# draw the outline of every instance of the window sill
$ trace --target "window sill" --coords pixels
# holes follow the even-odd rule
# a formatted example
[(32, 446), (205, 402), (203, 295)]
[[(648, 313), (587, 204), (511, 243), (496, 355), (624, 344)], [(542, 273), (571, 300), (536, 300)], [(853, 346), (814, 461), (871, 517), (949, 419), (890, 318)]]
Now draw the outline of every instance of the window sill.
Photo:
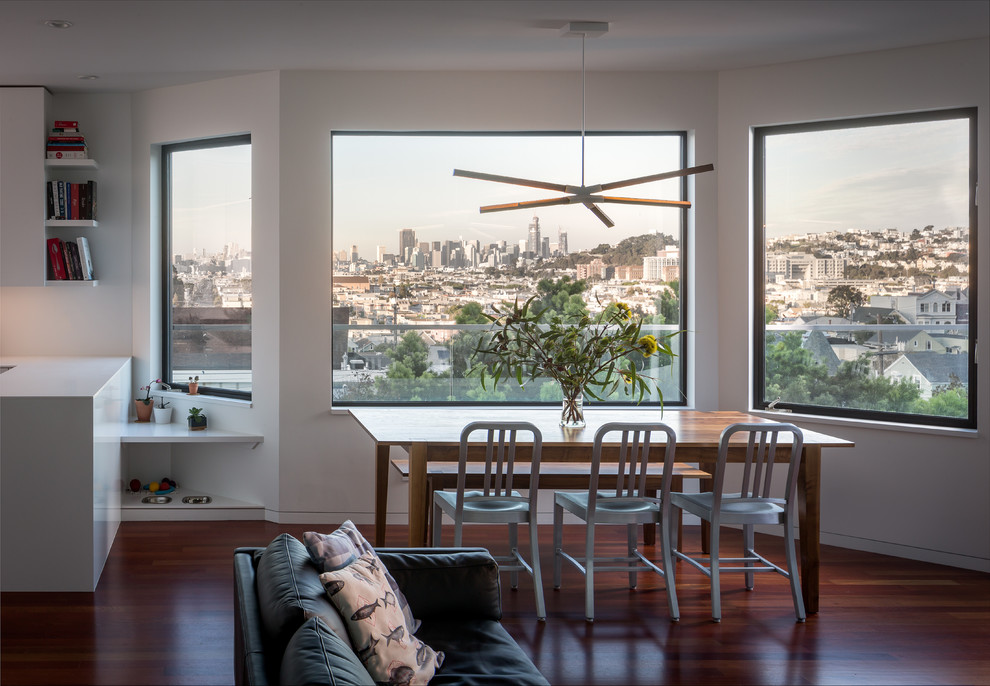
[(153, 391), (152, 396), (163, 396), (171, 402), (173, 400), (188, 400), (193, 402), (197, 405), (203, 404), (210, 405), (222, 405), (230, 407), (249, 408), (253, 407), (253, 402), (249, 400), (245, 400), (208, 395), (192, 395), (178, 391)]
[(914, 424), (907, 424), (877, 421), (803, 414), (790, 412), (770, 411), (759, 409), (751, 409), (747, 411), (754, 415), (779, 421), (818, 424), (830, 427), (843, 426), (873, 430), (932, 435), (939, 435), (966, 438), (979, 438), (979, 429), (964, 429), (952, 427), (942, 427)]

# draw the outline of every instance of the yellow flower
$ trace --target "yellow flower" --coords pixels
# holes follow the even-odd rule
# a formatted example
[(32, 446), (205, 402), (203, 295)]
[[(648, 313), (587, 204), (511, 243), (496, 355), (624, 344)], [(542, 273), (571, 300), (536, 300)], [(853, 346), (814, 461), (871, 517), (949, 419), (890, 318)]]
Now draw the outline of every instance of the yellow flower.
[(654, 336), (649, 334), (642, 337), (637, 341), (637, 345), (643, 348), (646, 356), (656, 353), (658, 349), (658, 345)]
[(625, 303), (621, 302), (616, 302), (615, 304), (621, 318), (627, 320), (631, 319), (632, 313), (631, 308)]

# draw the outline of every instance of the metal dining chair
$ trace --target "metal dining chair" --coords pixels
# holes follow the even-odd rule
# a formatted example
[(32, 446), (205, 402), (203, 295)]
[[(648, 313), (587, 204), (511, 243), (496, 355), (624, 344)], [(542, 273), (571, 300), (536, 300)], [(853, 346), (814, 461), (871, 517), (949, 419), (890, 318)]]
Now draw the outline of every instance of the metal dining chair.
[[(806, 615), (800, 585), (795, 547), (794, 529), (797, 525), (796, 485), (803, 445), (803, 434), (799, 428), (789, 423), (739, 423), (728, 426), (721, 435), (712, 491), (694, 494), (682, 493), (671, 494), (671, 504), (710, 523), (709, 557), (691, 556), (675, 549), (674, 554), (690, 563), (710, 577), (713, 621), (721, 621), (720, 574), (726, 572), (744, 572), (746, 589), (753, 590), (755, 572), (776, 572), (789, 578), (797, 621), (804, 622)], [(757, 553), (754, 548), (754, 525), (783, 525), (787, 570), (783, 569)], [(739, 492), (725, 493), (726, 463), (732, 437), (738, 433), (747, 433), (747, 439)], [(781, 433), (793, 434), (783, 498), (771, 497), (770, 492), (778, 440)], [(719, 558), (720, 529), (721, 525), (741, 525), (743, 530), (743, 556), (738, 558)], [(735, 566), (723, 566), (731, 562)]]
[[(435, 490), (433, 501), (433, 546), (440, 546), (443, 514), (454, 520), (454, 546), (462, 546), (462, 524), (467, 523), (508, 524), (510, 555), (495, 557), (501, 571), (510, 571), (511, 588), (517, 588), (518, 571), (526, 571), (533, 576), (538, 621), (546, 618), (537, 532), (537, 508), (539, 465), (542, 447), (542, 434), (536, 426), (527, 422), (472, 422), (464, 427), (460, 436), (459, 465), (456, 491)], [(466, 468), (470, 436), (477, 431), (487, 432), (483, 481), (481, 490), (466, 490)], [(513, 489), (517, 436), (519, 432), (531, 434), (532, 453), (527, 496), (523, 496)], [(532, 563), (528, 563), (518, 551), (518, 524), (528, 524)]]
[[(664, 523), (670, 518), (670, 487), (675, 459), (676, 437), (674, 430), (664, 423), (607, 423), (599, 428), (594, 439), (589, 487), (587, 491), (554, 491), (554, 589), (560, 589), (562, 561), (567, 560), (585, 575), (585, 615), (588, 622), (594, 621), (594, 581), (596, 572), (617, 571), (628, 572), (630, 588), (636, 588), (638, 572), (651, 570), (665, 577), (668, 608), (671, 620), (678, 621), (679, 613), (673, 577), (663, 571), (672, 569), (670, 530)], [(627, 529), (627, 555), (619, 557), (596, 556), (594, 552), (597, 525), (625, 525)], [(641, 524), (661, 524), (663, 568), (644, 557), (637, 547), (637, 527)], [(579, 558), (562, 550), (563, 518), (566, 510), (586, 523), (584, 555)], [(647, 490), (647, 468), (651, 460), (658, 461), (659, 450), (650, 451), (653, 434), (660, 434), (664, 440), (662, 480), (659, 497), (651, 497)], [(611, 476), (603, 477), (600, 473), (603, 444), (608, 434), (621, 433), (618, 463), (614, 483)]]

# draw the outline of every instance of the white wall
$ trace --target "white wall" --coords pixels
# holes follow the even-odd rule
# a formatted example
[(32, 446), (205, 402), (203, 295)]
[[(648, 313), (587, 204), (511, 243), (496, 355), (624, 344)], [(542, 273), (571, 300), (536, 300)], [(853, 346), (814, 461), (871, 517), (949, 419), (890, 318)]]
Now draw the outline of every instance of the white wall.
[[(131, 288), (132, 278), (130, 252), (132, 230), (131, 213), (131, 141), (128, 133), (131, 128), (130, 97), (125, 95), (65, 95), (53, 97), (46, 128), (56, 119), (77, 119), (89, 145), (90, 155), (100, 164), (93, 176), (98, 182), (98, 228), (80, 230), (77, 235), (87, 235), (93, 255), (94, 270), (100, 286), (21, 287), (0, 289), (0, 314), (4, 323), (0, 328), (0, 350), (6, 355), (69, 355), (126, 356), (131, 354)], [(42, 231), (39, 215), (38, 233), (41, 241)]]
[[(750, 126), (978, 105), (979, 179), (989, 179), (990, 45), (984, 39), (720, 73), (719, 78), (718, 318), (722, 332), (745, 331), (749, 325), (752, 299), (750, 261), (752, 238), (750, 188)], [(977, 374), (980, 436), (884, 429), (869, 424), (799, 421), (802, 425), (853, 440), (856, 449), (823, 451), (822, 484), (822, 542), (990, 571), (990, 365), (984, 363)], [(750, 346), (734, 336), (722, 335), (719, 344), (719, 408), (743, 410), (750, 408)], [(979, 184), (978, 252), (980, 297), (978, 305), (979, 340), (990, 341), (990, 301), (985, 284), (990, 283), (990, 242), (987, 238), (988, 183)]]
[[(281, 248), (283, 265), (281, 282), (281, 403), (280, 498), (283, 521), (339, 521), (348, 516), (359, 522), (373, 522), (373, 443), (348, 416), (330, 415), (326, 408), (330, 392), (330, 205), (325, 191), (330, 187), (329, 140), (331, 130), (581, 130), (580, 81), (576, 74), (542, 73), (359, 73), (287, 72), (281, 76)], [(694, 129), (699, 163), (715, 160), (716, 86), (715, 74), (588, 74), (588, 129), (623, 130)], [(709, 332), (716, 327), (715, 283), (706, 277), (715, 272), (715, 178), (710, 173), (697, 179), (696, 219), (699, 244), (703, 246), (695, 273), (705, 276), (690, 287), (696, 298), (694, 330)], [(705, 363), (699, 370), (697, 405), (714, 408), (718, 365)], [(405, 521), (406, 495), (404, 485), (393, 476), (389, 496), (390, 521)], [(714, 360), (716, 339), (707, 337), (698, 345), (702, 359)]]
[[(137, 387), (158, 375), (161, 328), (159, 317), (160, 281), (160, 208), (157, 201), (159, 179), (157, 145), (184, 140), (249, 132), (252, 136), (253, 403), (251, 407), (205, 398), (198, 400), (215, 428), (263, 433), (266, 441), (254, 451), (242, 445), (172, 445), (173, 477), (200, 490), (263, 505), (271, 512), (278, 511), (279, 399), (279, 318), (277, 297), (279, 292), (278, 143), (278, 73), (271, 72), (139, 93), (133, 96), (133, 233), (131, 256), (134, 270), (133, 293), (133, 342), (134, 382)], [(192, 403), (186, 399), (172, 402), (180, 418)]]
[[(580, 129), (580, 79), (553, 73), (474, 73), (282, 72), (239, 77), (133, 95), (131, 236), (119, 236), (129, 252), (112, 269), (133, 269), (132, 297), (122, 305), (113, 271), (110, 286), (67, 295), (61, 289), (1, 289), (5, 325), (12, 312), (32, 324), (4, 343), (5, 354), (30, 354), (36, 344), (67, 355), (81, 348), (104, 354), (134, 354), (134, 385), (155, 369), (157, 256), (152, 145), (178, 140), (250, 130), (254, 146), (254, 404), (248, 410), (219, 405), (210, 411), (215, 426), (264, 432), (266, 441), (258, 450), (178, 448), (173, 458), (212, 491), (266, 504), (272, 519), (285, 522), (373, 521), (373, 443), (347, 415), (330, 414), (330, 275), (329, 134), (331, 130)], [(749, 129), (754, 125), (976, 104), (980, 106), (980, 173), (987, 175), (988, 43), (983, 40), (721, 73), (588, 75), (588, 127), (592, 129), (693, 129), (697, 162), (715, 162), (717, 173), (697, 178), (691, 322), (695, 367), (693, 404), (700, 409), (749, 409), (750, 246)], [(990, 446), (985, 432), (990, 423), (990, 382), (985, 364), (979, 377), (981, 437), (806, 420), (798, 423), (855, 440), (857, 448), (827, 452), (823, 459), (822, 541), (990, 570)], [(91, 330), (68, 341), (36, 313), (73, 318), (77, 309), (108, 323), (109, 333)], [(90, 96), (116, 125), (127, 126), (127, 110), (112, 96)], [(394, 478), (390, 485), (390, 521), (405, 521), (405, 486)], [(979, 303), (980, 337), (988, 341), (989, 297)], [(988, 239), (979, 244), (980, 282), (988, 283)], [(983, 183), (980, 206), (990, 206)]]

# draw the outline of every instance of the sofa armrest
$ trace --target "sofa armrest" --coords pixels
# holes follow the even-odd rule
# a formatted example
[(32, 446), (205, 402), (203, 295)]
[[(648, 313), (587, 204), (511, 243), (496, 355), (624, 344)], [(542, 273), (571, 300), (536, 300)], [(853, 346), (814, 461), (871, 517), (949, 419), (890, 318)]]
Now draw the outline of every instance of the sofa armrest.
[(432, 617), (500, 620), (502, 616), (498, 565), (489, 552), (482, 548), (383, 548), (375, 550), (406, 597), (415, 617), (419, 619), (427, 619)]
[(259, 605), (255, 588), (256, 566), (256, 558), (265, 549), (242, 547), (235, 549), (234, 560), (234, 604), (235, 646), (234, 661), (235, 683), (239, 686), (260, 686), (268, 683), (268, 667), (265, 655), (265, 642)]

